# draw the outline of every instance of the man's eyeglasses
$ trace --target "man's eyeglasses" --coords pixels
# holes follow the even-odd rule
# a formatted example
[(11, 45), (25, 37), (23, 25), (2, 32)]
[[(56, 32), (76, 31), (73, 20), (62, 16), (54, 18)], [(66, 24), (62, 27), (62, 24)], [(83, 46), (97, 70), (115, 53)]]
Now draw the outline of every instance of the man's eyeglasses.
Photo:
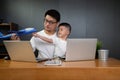
[(50, 21), (46, 19), (44, 21), (45, 23), (54, 24), (58, 22), (56, 22)]

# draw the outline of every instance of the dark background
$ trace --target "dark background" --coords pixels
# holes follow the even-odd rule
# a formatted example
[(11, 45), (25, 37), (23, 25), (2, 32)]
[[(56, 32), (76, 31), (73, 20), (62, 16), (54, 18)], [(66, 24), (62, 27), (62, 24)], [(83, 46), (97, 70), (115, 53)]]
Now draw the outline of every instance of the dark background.
[[(120, 59), (120, 35), (119, 37), (120, 31), (120, 0), (1, 0), (0, 5), (0, 18), (4, 18), (5, 20), (5, 22), (14, 22), (18, 24), (19, 24), (19, 29), (22, 29), (28, 27), (35, 27), (38, 31), (43, 29), (43, 25), (44, 15), (45, 11), (49, 9), (57, 9), (61, 14), (61, 22), (69, 22), (72, 26), (72, 32), (70, 36), (70, 38), (98, 38), (103, 44), (102, 48), (111, 50), (110, 51), (110, 57), (112, 57)], [(25, 40), (29, 40), (31, 36), (29, 35), (27, 36), (26, 36), (21, 37)]]

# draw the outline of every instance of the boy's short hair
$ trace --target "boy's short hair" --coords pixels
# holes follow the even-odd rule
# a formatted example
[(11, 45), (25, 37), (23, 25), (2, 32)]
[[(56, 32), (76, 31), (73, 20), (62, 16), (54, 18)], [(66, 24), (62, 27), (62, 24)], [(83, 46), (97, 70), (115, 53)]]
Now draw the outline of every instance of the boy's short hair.
[(57, 10), (51, 9), (47, 11), (44, 16), (45, 17), (48, 15), (54, 18), (54, 20), (55, 18), (57, 22), (60, 22), (60, 14)]
[(67, 29), (68, 27), (68, 29), (71, 34), (71, 25), (69, 23), (63, 22), (65, 23), (61, 23), (58, 25), (58, 29), (60, 26), (65, 26)]

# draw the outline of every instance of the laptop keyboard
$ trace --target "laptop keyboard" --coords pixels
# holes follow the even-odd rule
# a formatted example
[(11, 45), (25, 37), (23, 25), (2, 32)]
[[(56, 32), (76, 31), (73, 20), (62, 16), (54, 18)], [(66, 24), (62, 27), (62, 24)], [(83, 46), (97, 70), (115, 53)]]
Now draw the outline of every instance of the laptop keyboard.
[(62, 61), (59, 59), (54, 59), (46, 61), (45, 61), (44, 65), (62, 65)]

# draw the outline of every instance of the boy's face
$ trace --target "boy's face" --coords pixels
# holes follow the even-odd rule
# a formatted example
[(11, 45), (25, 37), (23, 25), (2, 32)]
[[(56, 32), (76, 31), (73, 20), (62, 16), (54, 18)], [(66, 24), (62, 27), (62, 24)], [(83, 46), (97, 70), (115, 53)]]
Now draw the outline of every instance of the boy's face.
[(58, 30), (58, 37), (61, 37), (59, 38), (64, 37), (69, 35), (69, 29), (64, 26), (60, 26)]
[(46, 15), (44, 22), (44, 27), (46, 31), (51, 32), (55, 31), (57, 26), (59, 22), (55, 21), (57, 20), (52, 17), (48, 15)]

